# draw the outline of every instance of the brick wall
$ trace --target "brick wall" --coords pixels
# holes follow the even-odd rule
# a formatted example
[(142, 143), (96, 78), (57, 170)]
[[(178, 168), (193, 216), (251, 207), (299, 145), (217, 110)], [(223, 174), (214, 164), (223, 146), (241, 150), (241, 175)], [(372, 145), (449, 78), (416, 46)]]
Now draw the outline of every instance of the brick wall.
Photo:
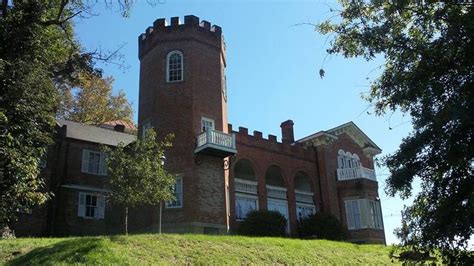
[[(285, 185), (288, 191), (287, 195), (290, 229), (292, 235), (297, 235), (297, 230), (296, 203), (294, 189), (294, 179), (297, 172), (301, 171), (307, 174), (311, 181), (315, 205), (319, 210), (322, 203), (319, 184), (319, 179), (315, 162), (315, 154), (312, 148), (304, 148), (302, 144), (297, 143), (293, 144), (277, 142), (276, 137), (270, 134), (267, 139), (263, 137), (261, 132), (255, 130), (251, 136), (246, 128), (240, 127), (238, 131), (234, 131), (237, 135), (237, 148), (238, 152), (235, 161), (233, 165), (241, 159), (245, 159), (251, 162), (257, 178), (258, 184), (258, 194), (259, 210), (267, 210), (267, 196), (265, 175), (270, 166), (276, 166), (280, 168), (284, 179)], [(232, 168), (230, 172), (230, 220), (231, 230), (236, 230), (239, 224), (235, 219), (235, 200), (234, 169)], [(229, 131), (232, 131), (232, 125), (229, 125)]]

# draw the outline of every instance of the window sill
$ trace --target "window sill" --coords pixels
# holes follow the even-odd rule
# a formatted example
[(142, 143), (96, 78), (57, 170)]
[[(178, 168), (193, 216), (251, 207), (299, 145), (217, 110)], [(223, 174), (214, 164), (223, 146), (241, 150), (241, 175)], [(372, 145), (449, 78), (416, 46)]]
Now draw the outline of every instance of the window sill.
[(184, 207), (182, 206), (165, 206), (165, 209), (181, 209)]
[(89, 217), (84, 217), (78, 216), (78, 217), (83, 219), (86, 220), (102, 220), (105, 218), (101, 218)]

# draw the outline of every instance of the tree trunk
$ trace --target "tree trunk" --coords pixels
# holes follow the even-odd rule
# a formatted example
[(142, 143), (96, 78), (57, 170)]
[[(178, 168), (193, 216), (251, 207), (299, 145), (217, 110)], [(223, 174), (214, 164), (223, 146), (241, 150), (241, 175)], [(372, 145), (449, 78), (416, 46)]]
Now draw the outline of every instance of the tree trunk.
[(128, 235), (128, 207), (125, 207), (125, 234)]
[(162, 227), (161, 229), (162, 223), (162, 201), (160, 201), (159, 216), (159, 234), (161, 234), (161, 233)]

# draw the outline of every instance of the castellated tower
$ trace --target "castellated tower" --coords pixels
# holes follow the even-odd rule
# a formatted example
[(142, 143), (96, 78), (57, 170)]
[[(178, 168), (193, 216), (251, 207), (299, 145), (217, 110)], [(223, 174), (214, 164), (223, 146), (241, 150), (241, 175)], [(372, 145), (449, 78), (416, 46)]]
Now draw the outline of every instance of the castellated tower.
[(153, 126), (161, 140), (168, 132), (175, 135), (173, 146), (166, 154), (167, 158), (165, 168), (178, 176), (176, 189), (178, 197), (176, 201), (164, 204), (163, 213), (163, 230), (170, 232), (227, 233), (229, 222), (228, 170), (225, 162), (236, 153), (235, 136), (228, 133), (227, 100), (225, 80), (226, 52), (221, 28), (206, 21), (200, 21), (198, 17), (190, 15), (184, 17), (184, 23), (180, 23), (179, 17), (173, 17), (169, 26), (165, 19), (158, 19), (139, 38), (140, 79), (139, 94), (139, 136), (148, 128)]

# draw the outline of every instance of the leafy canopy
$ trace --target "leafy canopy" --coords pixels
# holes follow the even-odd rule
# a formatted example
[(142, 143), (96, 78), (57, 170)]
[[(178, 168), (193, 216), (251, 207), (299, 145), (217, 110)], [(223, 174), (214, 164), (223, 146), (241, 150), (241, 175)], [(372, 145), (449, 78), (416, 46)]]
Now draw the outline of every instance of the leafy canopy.
[(164, 169), (164, 155), (165, 149), (171, 146), (172, 135), (168, 135), (163, 142), (156, 141), (156, 134), (153, 129), (149, 129), (146, 133), (144, 139), (139, 139), (132, 143), (126, 146), (120, 143), (117, 147), (111, 148), (104, 148), (108, 154), (107, 161), (110, 187), (112, 191), (110, 195), (112, 202), (123, 205), (127, 207), (134, 207), (138, 205), (145, 204), (155, 205), (163, 201), (168, 201), (174, 199), (173, 188), (176, 181), (174, 176)]
[(78, 87), (72, 88), (66, 88), (60, 91), (60, 104), (58, 112), (58, 117), (73, 121), (89, 124), (102, 124), (109, 121), (122, 120), (132, 122), (133, 110), (131, 104), (126, 98), (125, 92), (121, 91), (115, 95), (111, 92), (114, 79), (110, 77), (103, 78), (95, 74), (85, 73), (81, 73), (78, 78)]
[[(42, 204), (51, 196), (43, 178), (39, 175), (38, 162), (45, 154), (47, 146), (52, 142), (55, 122), (55, 116), (62, 98), (59, 93), (65, 88), (77, 86), (84, 75), (100, 77), (101, 71), (94, 67), (96, 60), (107, 60), (112, 58), (99, 53), (85, 51), (74, 37), (74, 27), (70, 20), (80, 14), (91, 13), (93, 7), (88, 1), (74, 0), (24, 1), (14, 1), (2, 0), (0, 19), (0, 227), (7, 225), (16, 219), (18, 212), (27, 212), (37, 205)], [(132, 1), (126, 0), (119, 0), (118, 4), (124, 15), (128, 14)], [(126, 106), (119, 95), (114, 106)], [(112, 4), (108, 0), (106, 4)]]
[(46, 146), (51, 142), (51, 134), (54, 124), (54, 116), (58, 97), (55, 85), (57, 81), (66, 79), (62, 74), (70, 73), (68, 66), (78, 65), (71, 60), (70, 54), (78, 51), (78, 46), (72, 39), (72, 31), (71, 24), (66, 22), (60, 26), (47, 26), (43, 23), (54, 18), (59, 11), (59, 5), (49, 4), (30, 1), (18, 1), (0, 19), (0, 66), (0, 200), (0, 226), (7, 224), (14, 219), (19, 211), (27, 211), (37, 204), (45, 202), (50, 195), (44, 191), (44, 181), (39, 176), (38, 161), (45, 153)]
[(404, 210), (405, 224), (403, 244), (426, 250), (440, 249), (445, 259), (454, 262), (464, 259), (458, 249), (467, 248), (467, 242), (474, 232), (474, 98), (474, 7), (456, 4), (450, 1), (432, 3), (428, 1), (341, 1), (342, 10), (331, 10), (338, 14), (337, 19), (324, 21), (317, 26), (319, 33), (333, 35), (328, 54), (341, 54), (346, 57), (362, 57), (369, 61), (378, 56), (383, 56), (385, 60), (382, 74), (371, 82), (371, 89), (367, 99), (375, 105), (376, 113), (380, 115), (398, 109), (411, 115), (414, 130), (403, 140), (398, 150), (383, 159), (391, 174), (386, 181), (386, 192), (392, 196), (399, 194), (403, 199), (411, 196), (413, 178), (421, 179), (421, 191), (416, 197), (413, 205)]

